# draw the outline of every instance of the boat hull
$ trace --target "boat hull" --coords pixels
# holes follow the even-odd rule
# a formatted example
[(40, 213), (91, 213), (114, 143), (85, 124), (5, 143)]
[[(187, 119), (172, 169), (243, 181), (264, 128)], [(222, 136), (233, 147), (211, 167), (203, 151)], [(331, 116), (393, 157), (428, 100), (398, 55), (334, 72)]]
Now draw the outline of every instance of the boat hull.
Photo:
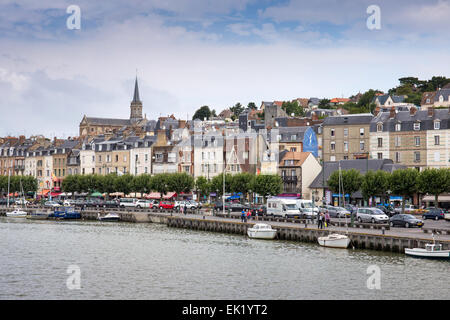
[(6, 215), (7, 217), (22, 218), (26, 218), (27, 214), (26, 212), (7, 212)]
[(329, 237), (319, 237), (318, 240), (319, 245), (324, 246), (322, 247), (338, 248), (342, 248), (346, 249), (350, 243), (350, 239), (349, 238), (331, 239), (327, 238)]
[(44, 220), (48, 219), (49, 214), (45, 214), (44, 213), (40, 214), (35, 214), (27, 215), (26, 217), (27, 219), (36, 220)]
[(430, 258), (449, 259), (450, 257), (450, 250), (430, 251), (424, 249), (418, 248), (408, 249), (410, 248), (405, 248), (405, 254), (410, 256), (417, 257), (426, 258)]
[(276, 236), (277, 230), (255, 230), (249, 229), (247, 230), (247, 234), (250, 238), (255, 239), (273, 240)]

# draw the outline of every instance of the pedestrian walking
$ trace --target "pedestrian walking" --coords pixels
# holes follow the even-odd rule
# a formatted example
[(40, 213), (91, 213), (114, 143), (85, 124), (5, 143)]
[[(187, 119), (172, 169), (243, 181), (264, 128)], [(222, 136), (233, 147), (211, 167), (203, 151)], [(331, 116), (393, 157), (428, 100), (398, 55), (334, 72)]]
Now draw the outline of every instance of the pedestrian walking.
[(246, 218), (245, 214), (245, 210), (243, 209), (241, 213), (241, 222), (245, 222), (245, 216)]
[(245, 220), (250, 220), (251, 216), (251, 212), (250, 209), (247, 213), (247, 219)]
[(328, 210), (327, 209), (325, 216), (325, 227), (329, 227), (328, 226), (330, 223), (330, 215)]
[(184, 214), (187, 215), (187, 207), (185, 203), (184, 206)]
[(323, 229), (323, 224), (324, 216), (323, 212), (321, 212), (319, 213), (318, 222), (318, 227), (319, 229)]

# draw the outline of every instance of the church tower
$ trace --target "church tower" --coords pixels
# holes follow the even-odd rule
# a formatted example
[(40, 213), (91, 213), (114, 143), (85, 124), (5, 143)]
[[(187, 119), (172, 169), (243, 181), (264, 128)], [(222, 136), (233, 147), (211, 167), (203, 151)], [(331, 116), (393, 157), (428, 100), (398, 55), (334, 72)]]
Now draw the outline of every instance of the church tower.
[(137, 77), (136, 76), (134, 94), (133, 99), (130, 106), (131, 111), (130, 116), (130, 121), (133, 123), (137, 122), (143, 119), (142, 112), (142, 102), (140, 101)]

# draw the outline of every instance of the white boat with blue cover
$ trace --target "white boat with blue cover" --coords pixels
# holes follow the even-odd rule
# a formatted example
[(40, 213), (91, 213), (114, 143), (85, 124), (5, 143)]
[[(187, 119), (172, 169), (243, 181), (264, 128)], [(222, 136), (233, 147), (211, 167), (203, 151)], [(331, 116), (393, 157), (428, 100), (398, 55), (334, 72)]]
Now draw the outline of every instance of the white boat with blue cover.
[(265, 239), (270, 240), (275, 238), (276, 236), (277, 231), (276, 229), (272, 229), (271, 225), (259, 223), (256, 224), (252, 226), (254, 227), (247, 229), (247, 233), (250, 238), (257, 239)]
[(16, 209), (10, 212), (7, 212), (6, 215), (8, 217), (16, 217), (25, 218), (27, 216), (27, 212), (24, 211), (20, 209)]

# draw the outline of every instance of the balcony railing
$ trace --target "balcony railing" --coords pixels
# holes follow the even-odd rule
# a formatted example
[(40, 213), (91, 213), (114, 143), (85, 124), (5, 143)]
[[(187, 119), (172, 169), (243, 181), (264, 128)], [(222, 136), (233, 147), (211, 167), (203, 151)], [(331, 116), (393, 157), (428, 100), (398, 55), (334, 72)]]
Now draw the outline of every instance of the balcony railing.
[(297, 176), (282, 176), (282, 179), (284, 183), (297, 183), (298, 179), (297, 180)]

